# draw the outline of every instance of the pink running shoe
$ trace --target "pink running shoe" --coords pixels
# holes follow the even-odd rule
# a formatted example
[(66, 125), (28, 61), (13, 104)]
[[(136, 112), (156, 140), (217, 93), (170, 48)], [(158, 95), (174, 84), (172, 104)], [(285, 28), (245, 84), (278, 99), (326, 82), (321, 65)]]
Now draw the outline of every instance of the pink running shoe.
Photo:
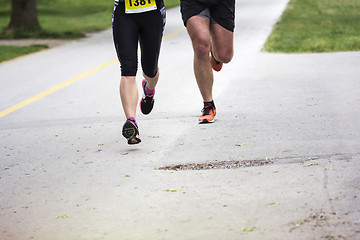
[(145, 89), (147, 82), (144, 78), (142, 81), (142, 85), (143, 91), (144, 92), (143, 97), (140, 102), (140, 108), (142, 113), (146, 115), (148, 114), (152, 111), (154, 104), (154, 99), (155, 89), (151, 96), (146, 95), (145, 90)]

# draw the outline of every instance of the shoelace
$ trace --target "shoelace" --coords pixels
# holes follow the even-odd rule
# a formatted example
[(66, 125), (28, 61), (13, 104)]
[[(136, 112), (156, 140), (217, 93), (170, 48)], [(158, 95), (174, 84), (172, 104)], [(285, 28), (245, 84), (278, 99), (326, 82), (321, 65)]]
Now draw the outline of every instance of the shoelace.
[(144, 95), (143, 100), (145, 103), (153, 101), (153, 97), (154, 96), (150, 97), (146, 95)]
[(205, 106), (202, 110), (203, 114), (203, 116), (208, 115), (210, 115), (210, 112), (213, 108), (209, 106)]

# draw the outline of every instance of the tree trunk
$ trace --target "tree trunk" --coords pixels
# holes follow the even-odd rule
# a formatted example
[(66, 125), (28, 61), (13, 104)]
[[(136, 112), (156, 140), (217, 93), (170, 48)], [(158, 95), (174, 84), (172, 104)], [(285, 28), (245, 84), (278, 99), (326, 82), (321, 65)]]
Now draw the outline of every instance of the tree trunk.
[(30, 32), (40, 30), (40, 25), (38, 20), (36, 4), (36, 0), (12, 0), (12, 5), (11, 18), (10, 23), (8, 27), (8, 30), (13, 31), (21, 31)]

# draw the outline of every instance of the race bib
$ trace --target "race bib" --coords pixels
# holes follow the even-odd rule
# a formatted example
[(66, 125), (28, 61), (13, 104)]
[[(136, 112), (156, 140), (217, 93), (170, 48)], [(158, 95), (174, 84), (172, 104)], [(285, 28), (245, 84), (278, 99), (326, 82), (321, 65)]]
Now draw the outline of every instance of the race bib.
[(155, 10), (157, 9), (156, 2), (156, 0), (125, 0), (125, 13), (138, 13), (150, 11)]

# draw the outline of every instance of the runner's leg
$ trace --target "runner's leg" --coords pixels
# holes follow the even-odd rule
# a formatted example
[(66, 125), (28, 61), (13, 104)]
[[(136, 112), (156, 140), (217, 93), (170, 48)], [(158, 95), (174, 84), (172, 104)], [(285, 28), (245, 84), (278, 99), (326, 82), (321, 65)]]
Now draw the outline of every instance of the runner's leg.
[(233, 32), (230, 31), (222, 27), (221, 25), (217, 24), (211, 24), (210, 30), (213, 47), (212, 52), (213, 50), (213, 55), (217, 61), (219, 61), (225, 63), (229, 63), (231, 60), (233, 56)]
[(156, 74), (153, 78), (148, 77), (144, 72), (143, 75), (147, 82), (147, 88), (150, 90), (154, 90), (159, 78), (159, 68)]
[(138, 35), (138, 28), (137, 24), (133, 21), (131, 17), (125, 15), (121, 15), (120, 11), (119, 6), (115, 13), (113, 25), (113, 33), (114, 41), (116, 49), (121, 66), (120, 96), (124, 112), (127, 119), (131, 117), (135, 118), (136, 114), (136, 110), (138, 99), (138, 92), (136, 83), (137, 61)]
[(143, 75), (147, 82), (147, 88), (151, 90), (155, 89), (155, 87), (158, 81), (159, 75), (158, 63), (161, 45), (163, 34), (165, 22), (165, 8), (162, 9), (145, 13), (147, 16), (146, 20), (143, 24), (140, 33), (140, 37), (139, 39), (141, 51), (141, 62), (143, 70)]
[(120, 95), (123, 108), (126, 118), (128, 119), (131, 117), (136, 117), (136, 109), (138, 101), (138, 93), (136, 81), (135, 76), (123, 76), (121, 77), (120, 86)]
[(213, 74), (210, 63), (209, 59), (210, 43), (210, 23), (209, 19), (203, 17), (197, 16), (193, 16), (187, 20), (186, 25), (188, 33), (191, 39), (194, 51), (194, 71), (196, 80), (201, 94), (204, 102), (208, 102), (212, 101)]

